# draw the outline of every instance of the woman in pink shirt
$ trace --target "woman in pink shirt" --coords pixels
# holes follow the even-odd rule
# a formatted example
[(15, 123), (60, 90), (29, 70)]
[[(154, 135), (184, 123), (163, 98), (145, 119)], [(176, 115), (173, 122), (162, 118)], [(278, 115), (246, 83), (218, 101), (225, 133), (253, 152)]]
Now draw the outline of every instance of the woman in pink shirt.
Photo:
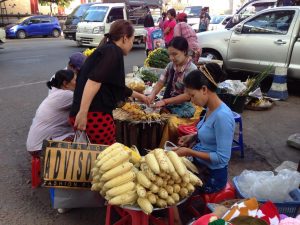
[(165, 21), (164, 26), (164, 36), (166, 47), (167, 47), (170, 42), (173, 38), (174, 32), (174, 27), (176, 26), (176, 22), (175, 17), (176, 19), (176, 13), (175, 9), (172, 8), (167, 11), (167, 16), (169, 20)]
[(199, 43), (195, 32), (191, 26), (187, 24), (187, 15), (184, 13), (179, 13), (177, 16), (177, 22), (178, 22), (174, 28), (174, 37), (178, 36), (182, 36), (183, 37), (188, 41), (189, 49), (189, 54), (192, 58), (194, 63), (196, 64), (198, 61), (201, 54), (201, 48)]

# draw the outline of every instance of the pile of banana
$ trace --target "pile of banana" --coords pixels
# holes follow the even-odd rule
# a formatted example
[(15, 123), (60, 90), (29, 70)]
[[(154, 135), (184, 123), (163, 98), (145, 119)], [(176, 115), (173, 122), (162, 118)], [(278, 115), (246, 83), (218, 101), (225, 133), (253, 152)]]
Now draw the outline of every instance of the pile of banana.
[(192, 171), (197, 172), (197, 168), (189, 161), (183, 157), (179, 157), (175, 152), (157, 148), (149, 152), (146, 156), (142, 157), (135, 151), (119, 143), (110, 146), (99, 154), (92, 170), (93, 179), (92, 184), (92, 191), (97, 191), (112, 205), (133, 205), (139, 207), (147, 214), (151, 214), (154, 208), (165, 208), (169, 206), (175, 205), (182, 200), (186, 198), (195, 190), (195, 186), (202, 186), (202, 182)]

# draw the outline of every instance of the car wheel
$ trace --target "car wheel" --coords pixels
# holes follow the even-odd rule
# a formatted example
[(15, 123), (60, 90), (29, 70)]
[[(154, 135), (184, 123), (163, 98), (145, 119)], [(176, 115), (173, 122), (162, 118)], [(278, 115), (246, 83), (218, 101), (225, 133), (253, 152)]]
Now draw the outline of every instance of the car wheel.
[(17, 33), (17, 37), (18, 39), (22, 39), (26, 38), (26, 34), (25, 31), (21, 30), (20, 29)]
[(201, 57), (214, 59), (215, 60), (222, 60), (222, 57), (219, 55), (220, 54), (214, 51), (204, 51), (201, 56)]
[(55, 29), (52, 31), (52, 36), (56, 38), (57, 38), (61, 35), (60, 34), (59, 30)]

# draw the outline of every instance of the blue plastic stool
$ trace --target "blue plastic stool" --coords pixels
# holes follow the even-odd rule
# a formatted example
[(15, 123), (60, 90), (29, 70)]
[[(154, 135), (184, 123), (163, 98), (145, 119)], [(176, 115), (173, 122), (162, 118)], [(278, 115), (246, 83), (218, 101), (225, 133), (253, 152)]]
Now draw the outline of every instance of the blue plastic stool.
[(238, 126), (239, 131), (238, 134), (238, 138), (236, 141), (235, 137), (233, 140), (232, 151), (240, 151), (241, 153), (241, 158), (244, 158), (244, 151), (243, 134), (242, 123), (242, 119), (239, 113), (233, 112), (234, 119), (236, 123), (238, 123), (239, 128)]

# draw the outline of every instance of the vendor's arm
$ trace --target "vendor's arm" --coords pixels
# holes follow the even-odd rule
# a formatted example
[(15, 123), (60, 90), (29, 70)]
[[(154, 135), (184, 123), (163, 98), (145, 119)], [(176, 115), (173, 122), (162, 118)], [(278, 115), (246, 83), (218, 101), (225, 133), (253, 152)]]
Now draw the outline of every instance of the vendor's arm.
[(162, 100), (157, 102), (155, 105), (155, 107), (161, 107), (166, 106), (172, 104), (179, 104), (185, 102), (190, 101), (190, 97), (186, 94), (180, 94), (180, 95), (173, 97), (165, 99)]
[(80, 109), (76, 116), (74, 127), (79, 130), (86, 130), (87, 119), (87, 115), (89, 110), (90, 105), (96, 94), (99, 90), (101, 86), (101, 83), (96, 82), (89, 79), (88, 80), (85, 86), (81, 102)]
[(164, 81), (160, 80), (159, 80), (155, 85), (153, 88), (152, 92), (151, 93), (148, 97), (149, 104), (150, 103), (152, 103), (155, 99), (156, 96), (164, 86)]
[(197, 137), (197, 133), (193, 134), (191, 134), (180, 137), (178, 141), (178, 145), (184, 147), (191, 147), (191, 144), (196, 141)]
[(197, 151), (194, 150), (190, 148), (184, 147), (177, 147), (179, 148), (174, 148), (173, 151), (174, 151), (180, 156), (190, 156), (194, 157), (199, 158), (206, 161), (211, 161), (210, 154), (205, 152)]
[(218, 115), (216, 119), (216, 121), (214, 125), (215, 131), (216, 136), (217, 148), (216, 152), (212, 152), (210, 153), (210, 157), (212, 165), (217, 165), (222, 164), (227, 165), (230, 159), (231, 155), (232, 142), (234, 133), (234, 129), (235, 125), (234, 119), (227, 116), (222, 115)]
[(143, 94), (139, 93), (135, 91), (133, 91), (131, 97), (137, 98), (139, 100), (143, 102), (148, 105), (150, 104), (149, 100), (148, 100), (147, 96), (146, 96)]

